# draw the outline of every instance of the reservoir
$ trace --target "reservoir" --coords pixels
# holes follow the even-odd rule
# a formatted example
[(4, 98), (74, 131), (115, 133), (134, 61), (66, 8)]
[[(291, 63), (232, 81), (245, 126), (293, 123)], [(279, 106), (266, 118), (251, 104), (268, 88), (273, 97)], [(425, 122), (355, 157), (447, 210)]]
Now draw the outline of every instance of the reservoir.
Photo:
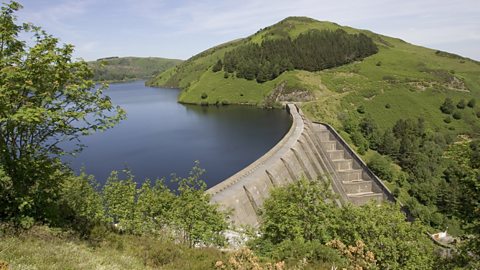
[(78, 173), (83, 167), (88, 174), (93, 174), (99, 183), (103, 184), (112, 170), (130, 169), (135, 176), (136, 183), (141, 183), (147, 178), (154, 180), (158, 178), (166, 177), (166, 184), (171, 187), (175, 186), (168, 180), (173, 172), (182, 177), (187, 176), (195, 161), (200, 161), (200, 167), (206, 170), (203, 179), (210, 188), (247, 166), (268, 151), (287, 133), (292, 121), (286, 110), (267, 110), (249, 106), (208, 106), (186, 105), (177, 103), (178, 90), (146, 87), (143, 80), (127, 83), (111, 84), (105, 94), (111, 97), (113, 103), (122, 107), (127, 113), (127, 119), (122, 121), (112, 129), (81, 138), (81, 142), (87, 147), (74, 157), (68, 156), (62, 158)]

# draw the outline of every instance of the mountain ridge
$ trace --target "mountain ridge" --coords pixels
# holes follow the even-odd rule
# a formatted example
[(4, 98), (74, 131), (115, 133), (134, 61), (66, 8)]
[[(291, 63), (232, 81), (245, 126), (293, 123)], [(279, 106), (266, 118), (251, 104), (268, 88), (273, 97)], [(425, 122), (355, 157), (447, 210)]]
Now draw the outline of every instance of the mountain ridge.
[(106, 57), (97, 59), (97, 60), (88, 62), (94, 73), (93, 80), (99, 82), (116, 82), (136, 80), (146, 80), (151, 79), (154, 75), (178, 64), (182, 62), (182, 60), (157, 57), (135, 57), (131, 56), (125, 57), (120, 57), (114, 56), (112, 57)]

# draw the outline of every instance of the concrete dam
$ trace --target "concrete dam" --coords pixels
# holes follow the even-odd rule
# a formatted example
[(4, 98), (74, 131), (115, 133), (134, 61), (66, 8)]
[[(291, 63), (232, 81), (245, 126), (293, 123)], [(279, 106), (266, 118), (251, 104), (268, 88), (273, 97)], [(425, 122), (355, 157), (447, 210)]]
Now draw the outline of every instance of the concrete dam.
[(257, 228), (259, 221), (257, 213), (273, 187), (279, 187), (295, 181), (303, 176), (312, 180), (322, 180), (331, 179), (332, 188), (338, 196), (337, 204), (342, 205), (349, 202), (355, 205), (361, 205), (373, 200), (379, 203), (383, 201), (396, 201), (392, 194), (379, 178), (374, 175), (360, 158), (330, 125), (309, 121), (298, 107), (290, 103), (286, 107), (292, 118), (292, 125), (287, 134), (267, 153), (245, 168), (222, 182), (207, 190), (212, 197), (210, 201), (220, 204), (222, 208), (233, 210), (230, 218), (233, 225), (249, 225)]

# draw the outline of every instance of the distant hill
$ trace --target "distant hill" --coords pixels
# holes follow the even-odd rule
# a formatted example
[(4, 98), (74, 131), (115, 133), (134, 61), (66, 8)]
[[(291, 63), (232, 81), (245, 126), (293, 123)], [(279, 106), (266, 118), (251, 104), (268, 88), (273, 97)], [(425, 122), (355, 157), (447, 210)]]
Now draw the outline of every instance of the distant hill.
[(182, 62), (182, 60), (151, 57), (146, 58), (134, 57), (108, 57), (89, 62), (89, 64), (93, 69), (94, 73), (94, 80), (100, 82), (104, 81), (109, 82), (126, 81), (130, 80), (151, 79), (153, 76)]
[[(465, 111), (462, 120), (447, 124), (439, 108), (447, 96), (457, 102), (462, 99), (480, 98), (480, 66), (479, 62), (453, 54), (413, 45), (402, 40), (329, 22), (319, 21), (304, 17), (289, 17), (250, 36), (213, 47), (158, 75), (147, 83), (156, 86), (178, 87), (183, 90), (179, 97), (179, 102), (202, 104), (246, 104), (267, 106), (284, 101), (302, 101), (304, 110), (311, 118), (328, 122), (338, 127), (340, 114), (355, 114), (358, 107), (362, 107), (365, 115), (370, 115), (383, 127), (389, 127), (399, 118), (424, 117), (432, 128), (462, 132), (480, 131), (480, 125), (474, 110)], [(364, 37), (368, 37), (377, 49), (365, 50), (370, 44)], [(328, 60), (329, 56), (338, 53), (338, 57)], [(332, 35), (327, 33), (342, 32), (347, 34)], [(309, 34), (314, 37), (306, 39)]]

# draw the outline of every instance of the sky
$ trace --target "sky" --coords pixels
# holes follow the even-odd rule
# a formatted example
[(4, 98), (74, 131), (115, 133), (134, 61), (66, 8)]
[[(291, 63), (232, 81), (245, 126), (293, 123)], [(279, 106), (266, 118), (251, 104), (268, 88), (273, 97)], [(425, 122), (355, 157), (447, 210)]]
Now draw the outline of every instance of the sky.
[(61, 42), (75, 45), (74, 56), (88, 61), (111, 56), (152, 56), (181, 59), (186, 59), (213, 46), (235, 39), (248, 36), (289, 16), (304, 16), (323, 21), (330, 21), (360, 29), (367, 29), (377, 33), (399, 38), (414, 44), (459, 54), (480, 61), (480, 0), (474, 0), (327, 0), (225, 0), (219, 1), (205, 0), (18, 0), (25, 7), (17, 14), (20, 22), (30, 22), (42, 27), (50, 34), (59, 38)]

